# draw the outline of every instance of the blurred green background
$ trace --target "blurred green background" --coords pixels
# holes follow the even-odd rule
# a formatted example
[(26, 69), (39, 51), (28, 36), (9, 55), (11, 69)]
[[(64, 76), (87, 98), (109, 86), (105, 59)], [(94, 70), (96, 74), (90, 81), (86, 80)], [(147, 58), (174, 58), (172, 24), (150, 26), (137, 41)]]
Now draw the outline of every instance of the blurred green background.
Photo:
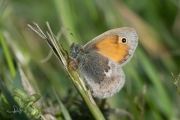
[[(127, 65), (123, 67), (126, 77), (126, 81), (125, 85), (121, 91), (112, 97), (107, 99), (107, 105), (111, 108), (116, 108), (125, 110), (131, 114), (135, 120), (180, 120), (180, 97), (174, 85), (175, 78), (172, 77), (171, 72), (177, 77), (180, 72), (180, 4), (180, 0), (95, 0), (14, 0), (0, 0), (0, 28), (6, 43), (16, 70), (17, 68), (17, 63), (21, 65), (23, 70), (29, 81), (33, 83), (38, 93), (45, 97), (47, 97), (53, 101), (54, 99), (54, 95), (52, 95), (52, 84), (56, 89), (58, 94), (70, 112), (72, 116), (70, 106), (76, 103), (70, 102), (68, 105), (66, 100), (69, 95), (73, 96), (77, 100), (82, 101), (72, 82), (69, 79), (61, 64), (53, 54), (47, 62), (42, 62), (48, 55), (50, 51), (49, 46), (37, 35), (27, 28), (27, 24), (32, 23), (34, 20), (45, 32), (47, 29), (45, 21), (48, 21), (54, 34), (57, 35), (63, 27), (66, 36), (61, 36), (59, 40), (66, 50), (69, 51), (69, 47), (72, 42), (77, 42), (83, 45), (96, 36), (110, 29), (122, 27), (132, 27), (137, 31), (139, 38), (139, 43), (133, 58)], [(1, 42), (0, 47), (0, 77), (9, 89), (12, 88), (13, 80), (15, 76), (8, 64), (7, 59)], [(119, 120), (119, 119), (126, 120), (130, 119), (126, 115), (117, 113), (110, 113), (111, 115), (106, 119)], [(81, 111), (82, 117), (86, 111)], [(143, 93), (146, 87), (146, 92), (144, 95)], [(73, 32), (73, 36), (69, 34)], [(92, 119), (90, 115), (88, 119)]]

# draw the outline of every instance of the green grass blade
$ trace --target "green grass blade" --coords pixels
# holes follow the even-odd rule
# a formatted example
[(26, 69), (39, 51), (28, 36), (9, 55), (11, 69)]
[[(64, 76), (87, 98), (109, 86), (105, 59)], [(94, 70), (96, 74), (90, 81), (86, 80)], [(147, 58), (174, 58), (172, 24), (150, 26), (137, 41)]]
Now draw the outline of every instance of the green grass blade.
[(61, 101), (53, 85), (53, 89), (58, 102), (61, 109), (64, 117), (65, 119), (66, 120), (72, 120), (70, 115), (68, 111), (64, 105)]
[(14, 78), (16, 74), (16, 72), (11, 56), (9, 50), (3, 37), (1, 29), (0, 30), (0, 43), (4, 51), (7, 63), (8, 63), (9, 69), (12, 76)]

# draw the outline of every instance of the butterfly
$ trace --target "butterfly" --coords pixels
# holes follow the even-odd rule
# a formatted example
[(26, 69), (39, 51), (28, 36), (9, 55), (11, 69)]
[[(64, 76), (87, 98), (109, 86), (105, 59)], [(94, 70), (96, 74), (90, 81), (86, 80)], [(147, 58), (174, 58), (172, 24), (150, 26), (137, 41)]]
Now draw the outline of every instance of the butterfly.
[(136, 32), (133, 28), (123, 27), (122, 28), (118, 28), (107, 31), (96, 37), (83, 46), (73, 43), (70, 48), (71, 55), (72, 61), (76, 61), (78, 70), (80, 75), (84, 80), (91, 92), (94, 97), (101, 98), (106, 98), (110, 97), (121, 90), (121, 89), (124, 85), (125, 81), (125, 76), (123, 71), (121, 67), (127, 63), (132, 57), (135, 50), (138, 44), (138, 36)]

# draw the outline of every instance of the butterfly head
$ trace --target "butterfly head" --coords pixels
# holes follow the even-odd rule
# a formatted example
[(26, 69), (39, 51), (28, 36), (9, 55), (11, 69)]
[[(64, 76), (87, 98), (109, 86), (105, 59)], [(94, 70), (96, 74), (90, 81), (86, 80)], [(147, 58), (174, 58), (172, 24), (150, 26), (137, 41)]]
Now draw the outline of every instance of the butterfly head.
[(77, 59), (80, 52), (83, 51), (83, 47), (84, 46), (73, 43), (70, 48), (71, 57), (74, 59)]

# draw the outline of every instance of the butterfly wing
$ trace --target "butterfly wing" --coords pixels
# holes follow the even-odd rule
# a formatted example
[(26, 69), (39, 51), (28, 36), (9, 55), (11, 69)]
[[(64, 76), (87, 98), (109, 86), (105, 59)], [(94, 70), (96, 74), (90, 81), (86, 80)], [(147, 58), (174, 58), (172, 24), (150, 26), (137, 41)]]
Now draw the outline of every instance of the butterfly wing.
[(88, 53), (87, 52), (86, 57), (81, 57), (81, 61), (78, 67), (80, 75), (86, 82), (86, 83), (91, 91), (92, 95), (95, 97), (102, 98), (106, 98), (111, 96), (119, 91), (123, 86), (125, 82), (125, 78), (124, 73), (120, 66), (116, 63), (108, 58), (94, 51), (92, 51)]
[(93, 50), (105, 56), (118, 63), (122, 66), (126, 64), (132, 57), (135, 50), (138, 44), (138, 38), (137, 34), (134, 29), (125, 27), (121, 28), (118, 28), (110, 30), (98, 36), (89, 42), (85, 45), (84, 46), (84, 50), (87, 51), (93, 51)]

